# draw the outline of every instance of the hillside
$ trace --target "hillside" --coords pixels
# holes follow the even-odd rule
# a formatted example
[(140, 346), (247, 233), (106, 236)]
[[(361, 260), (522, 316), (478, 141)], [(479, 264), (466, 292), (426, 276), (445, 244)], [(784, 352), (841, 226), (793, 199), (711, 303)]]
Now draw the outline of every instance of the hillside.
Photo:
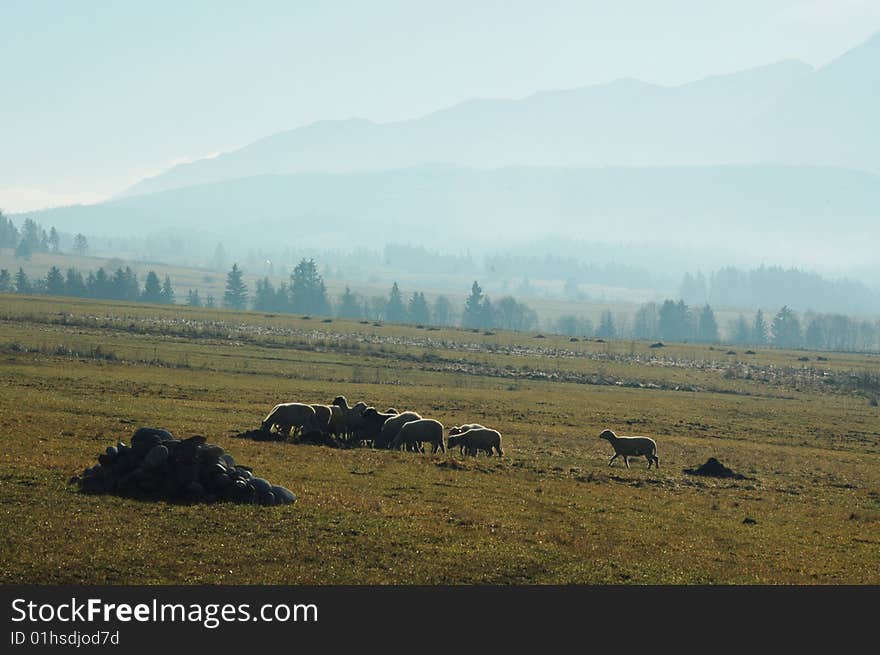
[(687, 245), (711, 249), (743, 247), (754, 256), (766, 255), (772, 260), (798, 246), (818, 257), (848, 257), (850, 263), (871, 253), (862, 236), (876, 224), (880, 203), (880, 176), (841, 169), (812, 167), (748, 166), (644, 168), (511, 168), (480, 170), (437, 166), (376, 173), (324, 174), (318, 173), (255, 177), (118, 199), (98, 205), (54, 209), (29, 214), (42, 224), (76, 232), (87, 224), (94, 234), (147, 234), (163, 229), (184, 229), (234, 241), (240, 246), (380, 247), (388, 241), (426, 242), (459, 252), (468, 247), (497, 247), (532, 242), (537, 224), (544, 236), (607, 242)]

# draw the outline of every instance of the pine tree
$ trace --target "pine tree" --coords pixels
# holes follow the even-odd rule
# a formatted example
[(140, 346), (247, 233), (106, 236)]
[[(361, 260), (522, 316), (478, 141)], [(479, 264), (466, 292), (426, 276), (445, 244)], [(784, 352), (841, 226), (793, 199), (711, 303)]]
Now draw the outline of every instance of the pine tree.
[[(0, 269), (0, 293), (9, 292), (13, 290), (13, 285), (11, 275), (7, 269)], [(0, 219), (2, 219), (2, 214), (0, 214)]]
[(15, 285), (15, 292), (19, 294), (27, 294), (32, 293), (33, 289), (29, 279), (21, 266), (15, 276), (14, 287)]
[(735, 321), (731, 330), (731, 338), (734, 344), (744, 345), (752, 342), (752, 334), (750, 325), (744, 316), (740, 315)]
[(757, 345), (766, 345), (768, 342), (768, 331), (763, 312), (762, 310), (758, 310), (754, 320), (751, 335), (751, 341)]
[(435, 299), (433, 304), (431, 321), (434, 325), (443, 326), (448, 326), (452, 324), (452, 307), (451, 303), (447, 297), (442, 294)]
[(141, 301), (152, 303), (161, 303), (161, 285), (157, 274), (152, 270), (150, 270), (147, 275), (143, 292), (141, 296)]
[(424, 293), (420, 292), (414, 292), (410, 300), (408, 311), (410, 323), (424, 325), (430, 323), (430, 310), (427, 302)]
[(212, 294), (208, 294), (205, 301), (205, 307), (208, 308), (215, 308), (216, 306), (216, 301), (213, 295)]
[(175, 300), (175, 295), (171, 281), (170, 276), (166, 274), (160, 294), (162, 304), (174, 304)]
[(26, 261), (30, 261), (33, 251), (30, 242), (24, 239), (21, 239), (18, 244), (15, 250), (15, 259), (22, 259)]
[(772, 325), (772, 345), (785, 348), (799, 348), (802, 344), (802, 338), (800, 322), (796, 314), (787, 306), (783, 306), (775, 316)]
[(82, 297), (86, 295), (86, 285), (81, 273), (74, 268), (69, 268), (66, 273), (65, 284), (65, 294), (71, 296)]
[(202, 302), (198, 290), (189, 289), (187, 293), (187, 305), (191, 307), (202, 307)]
[(65, 291), (65, 283), (61, 271), (56, 266), (52, 266), (48, 272), (45, 279), (45, 292), (50, 295), (64, 295)]
[(247, 287), (243, 280), (243, 273), (235, 263), (228, 273), (224, 298), (224, 306), (228, 308), (241, 310), (245, 309), (247, 301)]
[(13, 222), (0, 211), (0, 248), (14, 248), (17, 246), (19, 239), (19, 233)]
[(302, 259), (291, 275), (290, 284), (291, 306), (293, 312), (307, 314), (330, 315), (330, 305), (323, 278), (318, 272), (316, 262), (312, 259)]
[(344, 292), (340, 295), (337, 315), (341, 318), (354, 319), (359, 318), (362, 314), (362, 305), (357, 296), (350, 289), (347, 285)]
[(809, 323), (804, 335), (805, 345), (811, 349), (823, 349), (826, 345), (825, 331), (822, 322), (821, 318), (815, 317)]
[(267, 276), (262, 279), (258, 279), (256, 283), (254, 297), (254, 309), (258, 311), (265, 311), (263, 312), (275, 311), (276, 299), (276, 293), (274, 287)]
[(472, 286), (471, 293), (466, 301), (462, 318), (462, 326), (466, 328), (475, 329), (483, 327), (485, 322), (485, 318), (484, 314), (485, 310), (484, 300), (482, 290), (477, 281), (474, 281)]
[(707, 303), (702, 308), (699, 315), (697, 327), (697, 340), (704, 343), (717, 343), (719, 340), (719, 334), (718, 325), (713, 310)]
[(81, 256), (86, 254), (89, 249), (87, 238), (83, 234), (79, 233), (75, 235), (73, 246), (74, 251)]
[(683, 301), (675, 302), (671, 300), (666, 300), (660, 308), (658, 314), (658, 331), (661, 339), (667, 341), (685, 341), (689, 339), (691, 330), (690, 329), (689, 308)]
[(616, 330), (613, 317), (609, 310), (604, 310), (601, 315), (598, 328), (596, 334), (596, 336), (601, 338), (612, 339), (616, 337)]
[(55, 227), (52, 225), (49, 235), (48, 239), (48, 243), (53, 253), (58, 253), (60, 246), (60, 237)]
[(658, 308), (656, 303), (649, 302), (640, 306), (635, 313), (633, 327), (633, 336), (637, 339), (653, 339), (657, 338), (658, 322)]
[(403, 301), (402, 294), (397, 283), (398, 282), (394, 282), (389, 295), (389, 299), (385, 309), (385, 321), (400, 323), (406, 322), (407, 318), (406, 308)]

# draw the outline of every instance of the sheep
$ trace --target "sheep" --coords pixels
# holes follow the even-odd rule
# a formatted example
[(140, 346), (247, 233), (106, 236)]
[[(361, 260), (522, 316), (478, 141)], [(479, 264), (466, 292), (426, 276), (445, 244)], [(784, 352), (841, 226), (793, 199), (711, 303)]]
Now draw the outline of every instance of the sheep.
[(344, 414), (341, 407), (334, 405), (330, 405), (312, 404), (311, 406), (315, 411), (318, 424), (322, 432), (338, 436), (344, 432)]
[(421, 446), (424, 441), (432, 444), (432, 454), (439, 450), (445, 453), (444, 436), (444, 427), (440, 422), (432, 419), (420, 419), (404, 423), (391, 443), (391, 448), (397, 450), (401, 445), (416, 446), (416, 452), (423, 452)]
[(639, 436), (617, 436), (611, 429), (606, 429), (599, 436), (600, 439), (606, 440), (611, 444), (614, 449), (615, 453), (609, 461), (609, 467), (618, 456), (623, 456), (624, 462), (627, 468), (629, 468), (628, 458), (631, 456), (645, 456), (648, 462), (648, 470), (653, 464), (659, 469), (659, 458), (656, 454), (657, 450), (657, 445), (655, 441), (649, 437)]
[(367, 407), (363, 412), (361, 416), (363, 426), (357, 435), (361, 440), (370, 441), (374, 445), (380, 437), (382, 429), (386, 421), (395, 415), (378, 412), (374, 407)]
[(386, 420), (382, 426), (378, 439), (374, 439), (373, 445), (377, 448), (387, 448), (393, 442), (399, 431), (406, 423), (423, 418), (417, 413), (412, 411), (408, 411), (396, 415), (392, 415)]
[(292, 427), (295, 435), (298, 429), (314, 429), (319, 427), (315, 410), (312, 406), (301, 403), (284, 403), (276, 405), (263, 421), (261, 425), (261, 431), (269, 432), (273, 426), (278, 426), (278, 431), (289, 436)]
[[(482, 425), (474, 423), (475, 424), (464, 424), (460, 426), (454, 426), (450, 428), (449, 433), (450, 437), (461, 434), (466, 431), (473, 429), (482, 429), (486, 427)], [(460, 447), (460, 454), (464, 455), (466, 449), (463, 443)]]
[(395, 415), (400, 413), (397, 409), (393, 407), (390, 407), (386, 409), (384, 413), (389, 414), (393, 414)]
[(455, 446), (464, 447), (469, 455), (476, 456), (477, 452), (481, 450), (486, 452), (488, 456), (492, 456), (494, 448), (500, 457), (504, 454), (501, 445), (502, 439), (501, 435), (498, 431), (483, 427), (471, 429), (449, 437), (448, 443), (449, 449)]
[(357, 402), (353, 407), (349, 407), (347, 400), (344, 396), (337, 396), (333, 401), (332, 406), (337, 406), (341, 408), (343, 414), (344, 424), (344, 434), (349, 438), (354, 436), (360, 431), (364, 429), (366, 425), (362, 416), (364, 410), (368, 408), (364, 402)]

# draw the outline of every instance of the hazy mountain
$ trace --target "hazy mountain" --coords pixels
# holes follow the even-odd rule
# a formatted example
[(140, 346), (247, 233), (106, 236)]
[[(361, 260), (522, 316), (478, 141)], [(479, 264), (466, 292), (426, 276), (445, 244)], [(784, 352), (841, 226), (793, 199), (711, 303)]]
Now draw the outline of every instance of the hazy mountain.
[(825, 164), (880, 171), (880, 74), (880, 32), (870, 40), (848, 52), (814, 73), (805, 77), (776, 99), (771, 107), (749, 123), (748, 136), (763, 159), (793, 164), (812, 161)]
[(522, 167), (482, 170), (445, 166), (427, 166), (390, 172), (326, 174), (316, 173), (253, 177), (117, 199), (98, 205), (55, 209), (29, 214), (41, 223), (67, 231), (89, 230), (95, 234), (144, 234), (167, 228), (202, 230), (234, 240), (236, 246), (299, 245), (354, 248), (361, 245), (377, 248), (388, 242), (428, 243), (461, 252), (474, 246), (492, 248), (534, 241), (536, 235), (560, 238), (561, 247), (574, 240), (695, 246), (717, 265), (716, 253), (736, 249), (771, 262), (784, 262), (787, 253), (797, 253), (822, 267), (823, 257), (846, 268), (873, 254), (865, 235), (873, 232), (880, 218), (880, 176), (841, 169), (814, 167), (754, 166), (583, 169), (579, 168)]
[[(440, 162), (476, 167), (494, 167), (514, 165), (634, 166), (722, 164), (756, 160), (754, 149), (741, 135), (748, 123), (781, 103), (782, 97), (814, 74), (811, 67), (800, 62), (790, 61), (729, 75), (713, 77), (672, 88), (628, 80), (570, 90), (539, 93), (520, 100), (472, 100), (415, 120), (381, 124), (364, 120), (326, 121), (273, 135), (238, 150), (175, 167), (157, 177), (146, 179), (128, 191), (129, 195), (255, 175), (300, 172), (338, 172), (386, 170)], [(806, 163), (821, 163), (807, 157)]]

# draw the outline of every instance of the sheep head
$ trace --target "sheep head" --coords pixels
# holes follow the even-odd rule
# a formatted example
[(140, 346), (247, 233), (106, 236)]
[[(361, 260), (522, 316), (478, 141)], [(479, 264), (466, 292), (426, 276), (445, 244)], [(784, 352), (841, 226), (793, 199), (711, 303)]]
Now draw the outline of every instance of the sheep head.
[(599, 438), (609, 441), (609, 442), (616, 438), (616, 434), (612, 430), (606, 429), (599, 436)]

